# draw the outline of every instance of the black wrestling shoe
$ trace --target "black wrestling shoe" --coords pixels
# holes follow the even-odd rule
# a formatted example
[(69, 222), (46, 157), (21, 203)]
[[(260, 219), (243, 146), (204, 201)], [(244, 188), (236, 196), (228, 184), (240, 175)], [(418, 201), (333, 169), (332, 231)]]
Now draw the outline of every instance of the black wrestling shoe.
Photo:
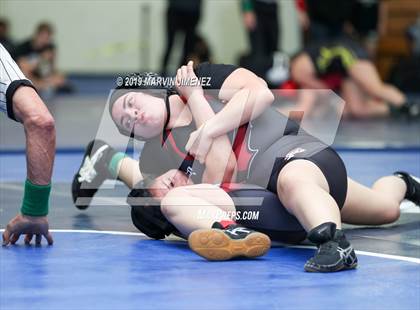
[(83, 210), (89, 207), (90, 202), (100, 186), (105, 180), (111, 178), (108, 168), (108, 165), (112, 157), (116, 152), (113, 148), (101, 140), (93, 140), (88, 145), (85, 152), (81, 166), (73, 178), (72, 187), (72, 196), (75, 206), (79, 209)]
[(356, 268), (358, 261), (354, 250), (350, 243), (346, 240), (345, 236), (341, 230), (336, 230), (336, 225), (333, 223), (324, 223), (310, 231), (307, 238), (316, 244), (317, 244), (318, 249), (314, 257), (310, 258), (306, 263), (304, 267), (305, 271), (310, 272), (335, 272), (337, 271)]
[(223, 260), (229, 260), (233, 258), (240, 257), (254, 258), (265, 255), (271, 247), (271, 242), (268, 236), (262, 233), (254, 231), (236, 224), (230, 225), (224, 229), (216, 222), (212, 229), (200, 229), (191, 233), (188, 239), (189, 246), (197, 254), (209, 260), (214, 260), (218, 261)]
[(398, 107), (392, 106), (394, 105), (389, 105), (390, 109), (390, 113), (392, 117), (398, 118), (402, 118), (410, 120), (411, 119), (416, 119), (420, 117), (420, 102), (412, 100), (409, 100), (402, 105)]
[(420, 180), (417, 178), (405, 172), (401, 171), (396, 171), (394, 175), (401, 178), (406, 184), (407, 190), (404, 198), (414, 203), (418, 206), (420, 206)]
[(420, 100), (418, 99), (411, 98), (407, 100), (406, 104), (407, 108), (407, 112), (408, 116), (412, 118), (416, 118), (420, 117)]

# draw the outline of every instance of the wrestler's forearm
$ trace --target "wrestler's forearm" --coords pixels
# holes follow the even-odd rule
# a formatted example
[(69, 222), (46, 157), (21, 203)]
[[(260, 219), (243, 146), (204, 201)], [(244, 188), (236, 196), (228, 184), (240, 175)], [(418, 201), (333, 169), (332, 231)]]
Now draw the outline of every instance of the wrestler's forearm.
[(215, 139), (206, 158), (205, 163), (206, 168), (203, 174), (202, 181), (204, 183), (208, 183), (213, 184), (225, 182), (234, 182), (236, 175), (236, 159), (234, 154), (232, 151), (231, 145), (227, 136), (222, 136)]
[(16, 116), (23, 124), (25, 130), (26, 140), (27, 166), (27, 177), (35, 184), (44, 185), (50, 183), (55, 155), (55, 143), (56, 135), (54, 121), (48, 110), (43, 103), (41, 99), (35, 91), (29, 87), (20, 87), (13, 96), (14, 111)]
[(271, 105), (274, 100), (274, 96), (268, 88), (259, 88), (251, 89), (245, 88), (235, 93), (235, 94), (222, 110), (220, 111), (213, 117), (206, 122), (206, 126), (209, 126), (209, 133), (214, 138), (227, 133), (252, 120), (259, 116)]
[[(206, 168), (203, 177), (203, 182), (208, 183), (219, 183), (223, 181), (224, 177), (231, 179), (236, 167), (236, 161), (234, 156), (232, 156), (232, 148), (229, 140), (226, 135), (219, 135), (213, 142), (205, 161)], [(198, 93), (190, 97), (189, 104), (190, 109), (197, 127), (199, 127), (215, 115), (215, 114), (205, 98), (205, 97)]]
[(33, 183), (43, 185), (50, 184), (55, 154), (55, 131), (53, 127), (41, 129), (36, 129), (32, 130), (25, 127), (27, 160), (27, 169), (28, 177)]
[(212, 118), (215, 114), (213, 110), (209, 104), (207, 100), (202, 93), (198, 92), (194, 92), (188, 101), (188, 105), (192, 114), (195, 123), (197, 128), (204, 124), (207, 121)]
[(197, 95), (192, 97), (189, 102), (189, 106), (195, 121), (198, 128), (200, 126), (205, 122), (212, 137), (215, 138), (225, 134), (254, 119), (263, 113), (272, 103), (274, 99), (274, 96), (268, 88), (263, 88), (249, 89), (245, 88), (236, 92), (223, 109), (216, 114), (212, 110), (204, 96)]
[(238, 68), (229, 75), (224, 82), (218, 94), (219, 99), (227, 103), (225, 107), (213, 118), (208, 122), (211, 124), (212, 136), (216, 137), (231, 131), (257, 117), (265, 111), (274, 101), (274, 95), (269, 89), (266, 82), (250, 71), (243, 68)]

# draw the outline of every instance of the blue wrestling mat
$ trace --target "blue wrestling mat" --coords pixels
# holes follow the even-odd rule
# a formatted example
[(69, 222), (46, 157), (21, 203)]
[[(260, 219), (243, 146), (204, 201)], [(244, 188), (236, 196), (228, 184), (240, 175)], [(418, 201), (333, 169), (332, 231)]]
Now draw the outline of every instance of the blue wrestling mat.
[(303, 264), (313, 253), (312, 249), (274, 247), (265, 257), (254, 260), (240, 260), (224, 262), (207, 262), (190, 251), (186, 243), (182, 241), (156, 241), (144, 239), (141, 235), (86, 232), (54, 232), (55, 245), (50, 247), (44, 246), (40, 247), (20, 245), (1, 249), (1, 309), (188, 309), (393, 309), (420, 309), (420, 288), (419, 268), (420, 260), (392, 256), (384, 257), (359, 254), (360, 267), (356, 270), (330, 274), (304, 273)]
[[(254, 260), (239, 260), (224, 262), (208, 262), (190, 251), (185, 241), (174, 240), (156, 241), (147, 239), (132, 226), (128, 208), (124, 206), (93, 206), (85, 211), (79, 211), (73, 205), (70, 194), (70, 181), (82, 158), (82, 154), (73, 152), (58, 152), (56, 160), (49, 218), (55, 243), (50, 247), (24, 246), (22, 236), (17, 245), (0, 248), (0, 309), (55, 309), (283, 309), (420, 309), (420, 208), (413, 206), (404, 210), (399, 221), (385, 227), (346, 227), (346, 234), (353, 245), (358, 250), (359, 268), (355, 270), (326, 274), (304, 273), (303, 266), (306, 260), (313, 255), (313, 248), (299, 248), (273, 247), (265, 257)], [(378, 177), (389, 174), (400, 169), (420, 176), (420, 153), (418, 149), (408, 150), (341, 150), (340, 154), (346, 164), (349, 176), (369, 186)], [(0, 171), (1, 229), (17, 213), (22, 196), (22, 182), (25, 177), (25, 158), (23, 154), (2, 153), (0, 157)], [(118, 196), (125, 197), (126, 189), (120, 187), (116, 189)]]

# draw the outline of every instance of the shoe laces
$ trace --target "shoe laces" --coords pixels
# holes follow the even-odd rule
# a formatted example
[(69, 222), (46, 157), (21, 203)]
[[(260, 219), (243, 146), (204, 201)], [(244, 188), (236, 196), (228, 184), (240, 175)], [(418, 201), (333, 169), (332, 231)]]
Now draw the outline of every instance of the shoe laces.
[(103, 151), (109, 146), (105, 145), (104, 145), (98, 149), (92, 157), (86, 156), (84, 160), (83, 164), (79, 171), (79, 175), (80, 175), (78, 179), (79, 182), (86, 182), (91, 183), (96, 176), (97, 176), (97, 172), (94, 167), (97, 162), (97, 161), (101, 159), (103, 155)]
[(325, 254), (330, 254), (332, 250), (334, 250), (337, 246), (337, 242), (330, 240), (332, 241), (329, 241), (320, 245), (318, 250), (318, 254), (322, 255)]

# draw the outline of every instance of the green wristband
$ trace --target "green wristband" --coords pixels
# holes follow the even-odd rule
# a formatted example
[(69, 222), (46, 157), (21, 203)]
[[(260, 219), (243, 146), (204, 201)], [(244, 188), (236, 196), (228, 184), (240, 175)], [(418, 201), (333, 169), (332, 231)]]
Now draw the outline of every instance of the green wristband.
[(32, 216), (45, 216), (48, 214), (49, 204), (49, 199), (51, 188), (51, 184), (45, 185), (39, 185), (33, 184), (28, 178), (25, 183), (23, 203), (22, 202), (21, 212), (22, 214)]

